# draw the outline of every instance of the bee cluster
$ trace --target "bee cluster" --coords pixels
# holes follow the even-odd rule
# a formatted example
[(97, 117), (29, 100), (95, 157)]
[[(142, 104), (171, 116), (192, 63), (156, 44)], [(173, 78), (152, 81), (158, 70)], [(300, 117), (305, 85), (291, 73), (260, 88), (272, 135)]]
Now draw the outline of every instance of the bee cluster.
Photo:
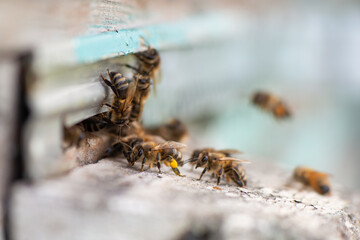
[(112, 146), (105, 152), (104, 156), (109, 156), (120, 154), (126, 158), (130, 166), (134, 166), (137, 162), (141, 164), (140, 171), (142, 171), (147, 164), (151, 169), (155, 164), (160, 174), (162, 163), (170, 167), (176, 175), (182, 176), (178, 167), (188, 163), (192, 165), (196, 168), (201, 167), (203, 170), (199, 179), (200, 180), (205, 172), (211, 172), (216, 175), (218, 185), (222, 176), (225, 176), (228, 181), (232, 181), (242, 188), (246, 185), (246, 179), (245, 172), (241, 164), (242, 160), (232, 156), (241, 152), (234, 150), (217, 150), (210, 148), (206, 148), (194, 151), (190, 159), (183, 160), (182, 150), (187, 146), (183, 142), (188, 134), (186, 126), (179, 119), (173, 119), (166, 123), (158, 127), (146, 129), (141, 123), (141, 118), (145, 103), (150, 94), (151, 86), (155, 87), (160, 68), (160, 57), (156, 49), (148, 47), (146, 51), (135, 53), (134, 54), (138, 66), (133, 66), (125, 64), (124, 66), (133, 70), (133, 74), (132, 78), (127, 78), (120, 72), (111, 72), (107, 70), (108, 79), (101, 74), (100, 77), (104, 84), (112, 90), (113, 94), (111, 103), (103, 104), (108, 107), (109, 111), (98, 114), (83, 121), (71, 128), (65, 128), (65, 140), (72, 146), (79, 147), (81, 142), (85, 137), (85, 133), (106, 133), (111, 135), (114, 139)]
[[(140, 172), (147, 164), (151, 169), (155, 164), (160, 174), (162, 163), (171, 168), (176, 175), (183, 176), (178, 168), (188, 163), (196, 168), (203, 168), (199, 180), (209, 171), (215, 177), (218, 185), (223, 177), (240, 187), (245, 187), (247, 183), (246, 173), (241, 163), (248, 162), (236, 157), (241, 151), (233, 149), (216, 150), (212, 148), (206, 148), (194, 150), (189, 160), (183, 160), (182, 150), (187, 146), (183, 142), (188, 134), (186, 126), (179, 119), (174, 119), (158, 127), (152, 128), (146, 128), (140, 123), (145, 103), (150, 94), (151, 86), (155, 88), (160, 69), (160, 57), (156, 49), (148, 47), (146, 51), (134, 53), (138, 66), (123, 65), (134, 71), (132, 78), (127, 78), (120, 72), (111, 72), (107, 70), (108, 79), (101, 75), (100, 77), (105, 86), (110, 88), (113, 93), (111, 103), (103, 104), (108, 107), (109, 111), (98, 114), (77, 124), (72, 128), (65, 128), (65, 140), (71, 146), (75, 145), (79, 147), (80, 143), (85, 137), (85, 133), (106, 133), (112, 136), (114, 140), (112, 146), (105, 152), (104, 157), (121, 154), (126, 158), (130, 166), (134, 166), (136, 162), (141, 163)], [(274, 118), (281, 120), (291, 118), (291, 112), (285, 101), (267, 92), (259, 91), (254, 93), (251, 99), (253, 104), (266, 112), (272, 114)], [(330, 192), (330, 185), (326, 174), (304, 167), (298, 167), (294, 173), (294, 179), (312, 187), (316, 191), (321, 194), (326, 194)]]

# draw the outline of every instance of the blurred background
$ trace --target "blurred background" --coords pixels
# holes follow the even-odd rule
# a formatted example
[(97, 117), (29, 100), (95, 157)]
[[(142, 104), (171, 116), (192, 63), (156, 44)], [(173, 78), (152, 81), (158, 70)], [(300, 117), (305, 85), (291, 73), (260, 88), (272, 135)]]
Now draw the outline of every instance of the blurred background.
[[(339, 182), (349, 189), (360, 189), (360, 178), (358, 172), (360, 168), (360, 68), (360, 10), (358, 1), (318, 1), (312, 2), (288, 1), (241, 11), (241, 21), (237, 26), (242, 29), (242, 35), (237, 39), (230, 39), (224, 44), (161, 51), (163, 80), (158, 86), (158, 96), (151, 96), (144, 111), (144, 123), (148, 125), (158, 124), (171, 117), (177, 117), (185, 121), (191, 128), (191, 137), (196, 138), (200, 147), (211, 146), (218, 148), (237, 148), (243, 150), (254, 161), (266, 161), (275, 162), (288, 169), (301, 165), (309, 166), (324, 172), (331, 173), (333, 181)], [(257, 90), (266, 90), (283, 99), (291, 108), (293, 115), (291, 119), (282, 121), (274, 119), (270, 114), (261, 111), (250, 104), (250, 95)]]

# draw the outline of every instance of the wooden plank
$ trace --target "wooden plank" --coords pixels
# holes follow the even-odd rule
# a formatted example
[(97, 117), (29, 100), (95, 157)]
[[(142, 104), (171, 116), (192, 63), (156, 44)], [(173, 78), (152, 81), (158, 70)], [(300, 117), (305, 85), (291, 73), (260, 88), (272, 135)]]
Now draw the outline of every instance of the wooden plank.
[(292, 188), (286, 187), (284, 181), (292, 174), (277, 167), (262, 163), (247, 165), (248, 187), (242, 188), (223, 182), (216, 188), (216, 180), (207, 175), (201, 181), (197, 181), (201, 171), (185, 167), (180, 170), (186, 177), (175, 176), (169, 168), (163, 167), (163, 174), (158, 174), (156, 169), (138, 173), (138, 165), (131, 168), (127, 167), (127, 162), (123, 159), (106, 160), (79, 168), (66, 176), (32, 185), (19, 184), (13, 191), (12, 218), (12, 232), (15, 240), (36, 239), (40, 240), (51, 239), (55, 240), (66, 239), (80, 240), (111, 239), (195, 239), (202, 239), (202, 235), (209, 239), (356, 239), (360, 238), (360, 211), (358, 203), (359, 194), (343, 194), (341, 186), (334, 187), (332, 196), (322, 196), (308, 189), (299, 192), (301, 186)]
[(106, 32), (93, 35), (87, 35), (75, 38), (68, 42), (64, 42), (59, 44), (50, 44), (39, 48), (35, 53), (35, 58), (34, 67), (38, 74), (45, 75), (59, 68), (66, 67), (70, 67), (75, 65), (94, 62), (111, 57), (120, 56), (145, 49), (144, 43), (152, 46), (160, 50), (164, 50), (174, 48), (194, 46), (200, 46), (212, 44), (218, 44), (230, 39), (239, 38), (246, 33), (247, 28), (239, 24), (241, 21), (241, 13), (230, 11), (228, 12), (207, 12), (190, 16), (177, 20), (134, 28)]
[(214, 0), (201, 1), (191, 0), (178, 1), (164, 0), (89, 0), (85, 1), (75, 0), (59, 0), (55, 1), (37, 0), (31, 2), (24, 0), (16, 0), (12, 1), (0, 1), (0, 28), (2, 33), (6, 33), (6, 38), (2, 38), (0, 46), (0, 50), (13, 51), (17, 51), (31, 48), (35, 48), (52, 43), (58, 43), (70, 41), (78, 36), (99, 34), (107, 31), (136, 28), (147, 25), (179, 19), (197, 12), (234, 8), (235, 5), (240, 6), (241, 2), (237, 1), (223, 1), (219, 2)]

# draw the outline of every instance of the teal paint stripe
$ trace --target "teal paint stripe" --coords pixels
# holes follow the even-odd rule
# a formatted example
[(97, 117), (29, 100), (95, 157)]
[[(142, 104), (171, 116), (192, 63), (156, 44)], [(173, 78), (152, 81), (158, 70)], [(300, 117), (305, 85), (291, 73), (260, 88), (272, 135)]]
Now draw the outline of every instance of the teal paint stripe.
[[(234, 30), (233, 27), (236, 23), (233, 18), (223, 14), (215, 13), (217, 14), (205, 14), (193, 16), (179, 21), (155, 25), (141, 28), (106, 32), (97, 35), (80, 37), (75, 40), (75, 53), (76, 61), (80, 63), (92, 62), (109, 57), (124, 55), (134, 52), (140, 48), (140, 38), (144, 38), (147, 44), (160, 49), (164, 47), (173, 46), (182, 46), (187, 44), (214, 40), (222, 36), (225, 37)], [(99, 24), (95, 27), (99, 28)]]
[(86, 62), (91, 62), (99, 60), (104, 58), (108, 56), (117, 55), (124, 55), (134, 51), (134, 49), (138, 49), (140, 45), (139, 32), (135, 30), (124, 30), (117, 32), (108, 32), (92, 36), (82, 37), (76, 40), (76, 47), (75, 52), (77, 61), (81, 63)]

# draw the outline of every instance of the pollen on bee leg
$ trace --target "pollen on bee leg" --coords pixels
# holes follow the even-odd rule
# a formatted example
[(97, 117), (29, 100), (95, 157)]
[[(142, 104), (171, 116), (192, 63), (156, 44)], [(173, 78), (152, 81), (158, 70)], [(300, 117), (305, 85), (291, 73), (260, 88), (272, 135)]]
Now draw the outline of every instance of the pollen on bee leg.
[(172, 159), (170, 163), (170, 167), (174, 169), (178, 167), (178, 165), (175, 159)]
[(181, 175), (181, 174), (178, 168), (172, 168), (173, 171), (176, 175), (181, 177), (185, 177), (185, 175)]
[(175, 159), (172, 158), (171, 163), (170, 161), (170, 166), (175, 174), (179, 176), (184, 177), (184, 175), (181, 175), (181, 174), (178, 168), (178, 165)]

